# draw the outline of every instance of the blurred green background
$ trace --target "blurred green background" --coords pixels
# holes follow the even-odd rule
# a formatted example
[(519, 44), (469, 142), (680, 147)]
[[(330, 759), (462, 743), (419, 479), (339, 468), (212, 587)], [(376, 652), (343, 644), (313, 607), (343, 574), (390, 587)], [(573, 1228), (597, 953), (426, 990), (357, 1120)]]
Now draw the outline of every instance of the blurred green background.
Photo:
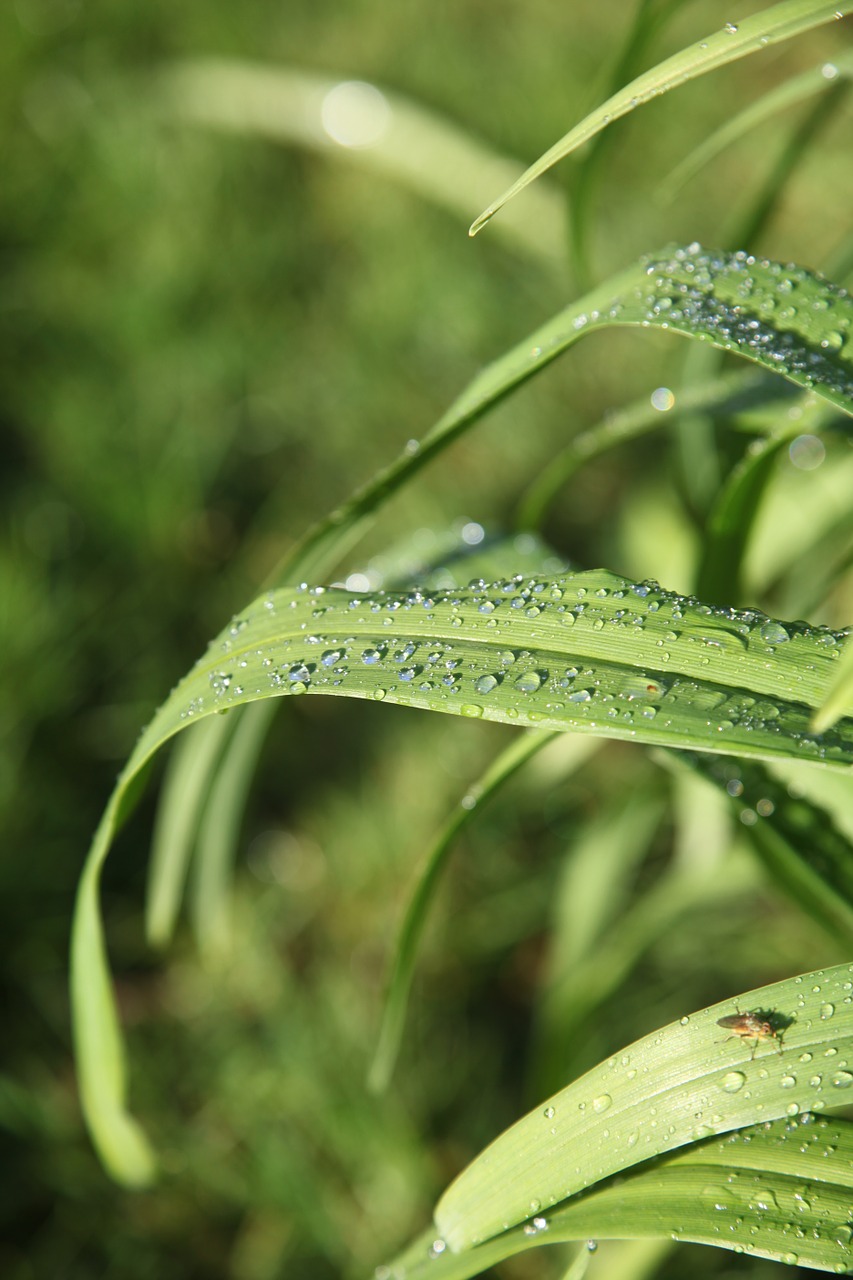
[[(568, 268), (520, 248), (494, 228), (470, 242), (465, 217), (372, 170), (353, 150), (319, 152), (181, 120), (163, 78), (179, 62), (212, 56), (380, 85), (502, 154), (530, 161), (605, 94), (636, 6), (467, 0), (256, 3), (11, 0), (0, 9), (2, 467), (0, 804), (5, 834), (2, 864), (3, 1014), (0, 1125), (7, 1166), (0, 1212), (0, 1275), (18, 1277), (364, 1277), (426, 1222), (435, 1197), (466, 1160), (540, 1095), (652, 1026), (741, 987), (834, 958), (832, 947), (747, 870), (742, 899), (689, 912), (646, 944), (552, 1069), (531, 1056), (554, 894), (576, 835), (623, 794), (668, 795), (669, 783), (643, 753), (612, 744), (568, 777), (559, 749), (541, 758), (473, 826), (454, 858), (420, 969), (403, 1057), (388, 1096), (371, 1098), (364, 1084), (377, 1029), (386, 960), (416, 859), (466, 784), (509, 739), (501, 728), (336, 700), (301, 700), (278, 718), (251, 796), (236, 873), (234, 954), (216, 970), (204, 969), (185, 935), (164, 958), (146, 950), (140, 920), (155, 790), (144, 800), (107, 867), (104, 906), (122, 1013), (132, 1046), (132, 1100), (162, 1155), (163, 1179), (151, 1192), (128, 1194), (109, 1184), (82, 1131), (70, 1051), (65, 959), (76, 875), (116, 774), (150, 712), (301, 532), (434, 422), (472, 375), (576, 294)], [(794, 112), (737, 144), (668, 205), (657, 198), (661, 178), (737, 106), (832, 55), (842, 37), (827, 27), (656, 101), (614, 129), (600, 165), (591, 262), (598, 279), (671, 240), (716, 243), (798, 123)], [(686, 345), (666, 335), (623, 331), (595, 337), (496, 412), (394, 502), (350, 567), (396, 541), (479, 521), (491, 535), (510, 527), (517, 496), (563, 442), (613, 408), (677, 380)], [(697, 539), (669, 446), (658, 433), (585, 470), (555, 507), (546, 534), (562, 556), (690, 589)], [(844, 241), (852, 199), (849, 102), (834, 114), (784, 190), (754, 251), (820, 268)], [(641, 54), (644, 67), (720, 25), (718, 3), (649, 4), (669, 16)], [(556, 1275), (548, 1250), (506, 1264), (506, 1276)], [(694, 1250), (692, 1275), (739, 1267), (730, 1256)], [(653, 834), (649, 877), (670, 854), (669, 819)], [(577, 168), (572, 161), (550, 179), (557, 193)]]

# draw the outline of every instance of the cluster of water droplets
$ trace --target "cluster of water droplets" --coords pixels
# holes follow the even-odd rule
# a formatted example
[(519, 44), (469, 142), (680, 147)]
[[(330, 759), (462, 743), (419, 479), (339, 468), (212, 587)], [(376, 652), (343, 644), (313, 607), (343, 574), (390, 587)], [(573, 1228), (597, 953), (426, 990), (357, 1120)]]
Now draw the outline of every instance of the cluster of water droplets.
[[(350, 593), (343, 590), (307, 587), (270, 594), (233, 622), (202, 663), (208, 686), (184, 707), (187, 718), (255, 697), (322, 692), (398, 701), (434, 709), (545, 726), (582, 722), (603, 732), (631, 736), (654, 727), (667, 735), (696, 734), (697, 716), (715, 737), (737, 740), (760, 733), (814, 759), (853, 758), (853, 726), (846, 719), (822, 736), (809, 733), (809, 681), (838, 657), (848, 633), (773, 620), (756, 611), (713, 606), (664, 590), (655, 582), (633, 582), (602, 570), (544, 578), (515, 575), (491, 582), (475, 579), (463, 590)], [(753, 659), (740, 689), (731, 687), (731, 659)], [(763, 678), (766, 693), (755, 692)]]
[(764, 364), (805, 386), (817, 388), (837, 400), (853, 405), (853, 359), (850, 342), (853, 325), (853, 301), (847, 291), (798, 266), (760, 259), (744, 252), (728, 253), (705, 251), (698, 243), (646, 259), (647, 284), (614, 301), (602, 318), (613, 322), (655, 325), (698, 336)]

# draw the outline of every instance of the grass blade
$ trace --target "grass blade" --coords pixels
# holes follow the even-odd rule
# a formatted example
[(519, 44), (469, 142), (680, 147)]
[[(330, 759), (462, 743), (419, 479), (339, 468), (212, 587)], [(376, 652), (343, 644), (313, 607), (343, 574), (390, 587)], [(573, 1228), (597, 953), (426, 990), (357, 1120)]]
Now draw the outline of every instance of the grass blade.
[(747, 1128), (724, 1139), (701, 1142), (682, 1153), (655, 1162), (609, 1186), (576, 1197), (472, 1249), (453, 1255), (432, 1232), (424, 1235), (388, 1269), (388, 1276), (405, 1275), (407, 1280), (466, 1280), (496, 1263), (531, 1248), (586, 1239), (651, 1239), (656, 1237), (707, 1244), (758, 1257), (848, 1274), (851, 1258), (849, 1216), (853, 1130), (850, 1122), (806, 1114)]
[[(164, 72), (160, 87), (167, 109), (191, 123), (223, 130), (259, 135), (281, 143), (300, 146), (341, 161), (398, 184), (466, 221), (492, 190), (511, 183), (523, 171), (523, 164), (497, 153), (466, 131), (387, 89), (359, 81), (323, 77), (292, 68), (278, 68), (231, 59), (195, 59)], [(506, 221), (504, 238), (510, 246), (554, 270), (563, 270), (566, 211), (564, 195), (544, 186), (531, 194), (532, 201)]]
[[(428, 852), (418, 873), (415, 889), (409, 901), (395, 946), (392, 970), (377, 1045), (368, 1078), (369, 1087), (376, 1092), (384, 1091), (390, 1079), (399, 1051), (417, 949), (441, 873), (457, 836), (481, 809), (483, 804), (501, 785), (553, 739), (554, 734), (532, 732), (518, 738), (496, 758), (477, 782), (467, 790)], [(581, 747), (581, 760), (590, 753)]]
[(729, 414), (748, 404), (750, 397), (760, 397), (763, 404), (776, 390), (767, 380), (752, 373), (736, 373), (722, 376), (690, 387), (657, 403), (646, 397), (612, 413), (606, 420), (577, 435), (548, 465), (524, 494), (519, 504), (516, 524), (519, 529), (537, 529), (544, 523), (549, 508), (559, 492), (583, 465), (625, 442), (641, 437), (667, 425), (673, 415), (696, 410)]
[(814, 0), (783, 0), (744, 19), (738, 24), (728, 23), (719, 31), (681, 51), (635, 79), (582, 121), (546, 152), (513, 184), (476, 219), (469, 230), (470, 235), (476, 235), (503, 206), (549, 169), (613, 122), (650, 100), (686, 82), (771, 45), (797, 36), (815, 27), (853, 12), (853, 3), (821, 3)]
[(193, 733), (185, 736), (176, 746), (175, 757), (166, 779), (155, 825), (146, 902), (146, 934), (150, 944), (159, 947), (166, 945), (173, 934), (196, 836), (210, 787), (213, 770), (223, 751), (234, 724), (226, 718), (216, 717), (198, 725)]
[(816, 732), (823, 732), (832, 727), (845, 712), (845, 708), (853, 703), (853, 646), (848, 639), (843, 652), (836, 678), (821, 706), (812, 717), (812, 729)]
[(793, 77), (771, 90), (742, 111), (730, 118), (675, 167), (661, 184), (660, 193), (663, 200), (671, 202), (689, 181), (716, 157), (746, 134), (790, 107), (826, 90), (839, 76), (848, 79), (853, 77), (853, 57), (841, 54), (832, 61)]
[(590, 332), (615, 324), (667, 328), (741, 355), (803, 387), (813, 390), (853, 414), (853, 348), (848, 337), (853, 326), (853, 302), (847, 293), (814, 273), (742, 254), (714, 254), (694, 245), (653, 254), (572, 304), (478, 374), (428, 434), (306, 534), (273, 577), (276, 583), (323, 579), (345, 540), (354, 541), (363, 525), (379, 507), (498, 402)]
[[(590, 1186), (652, 1157), (755, 1122), (784, 1119), (846, 1103), (853, 1074), (836, 1064), (853, 1054), (853, 1003), (850, 999), (852, 966), (846, 964), (766, 986), (692, 1015), (648, 1035), (584, 1075), (516, 1123), (476, 1158), (441, 1197), (434, 1216), (439, 1233), (453, 1251), (469, 1249), (538, 1213)], [(778, 1036), (755, 1042), (727, 1036), (717, 1021), (737, 1011), (766, 1011)], [(629, 1234), (621, 1218), (620, 1235)]]
[(191, 893), (191, 912), (196, 937), (202, 955), (210, 959), (226, 955), (230, 949), (231, 937), (229, 909), (233, 859), (247, 794), (274, 708), (273, 703), (253, 703), (242, 711), (236, 721), (224, 755), (210, 787), (206, 804), (200, 818)]

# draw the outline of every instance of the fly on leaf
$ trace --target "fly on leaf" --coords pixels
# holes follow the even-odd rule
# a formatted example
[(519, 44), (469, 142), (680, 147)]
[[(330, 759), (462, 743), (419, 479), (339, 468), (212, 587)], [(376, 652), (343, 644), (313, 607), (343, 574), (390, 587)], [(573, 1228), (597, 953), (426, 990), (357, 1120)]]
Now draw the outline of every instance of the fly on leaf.
[(780, 1054), (782, 1050), (781, 1039), (793, 1020), (773, 1011), (755, 1010), (727, 1015), (717, 1020), (717, 1025), (732, 1032), (726, 1039), (738, 1038), (753, 1041), (752, 1059), (754, 1056), (760, 1041), (774, 1040), (778, 1043)]

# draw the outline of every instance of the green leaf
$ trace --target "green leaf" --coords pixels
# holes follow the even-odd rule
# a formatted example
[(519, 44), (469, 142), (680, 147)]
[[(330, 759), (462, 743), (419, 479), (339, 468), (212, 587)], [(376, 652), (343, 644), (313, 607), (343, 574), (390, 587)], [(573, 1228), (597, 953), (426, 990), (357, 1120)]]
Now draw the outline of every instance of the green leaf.
[(784, 0), (737, 23), (727, 22), (721, 30), (686, 48), (635, 79), (585, 118), (545, 153), (513, 184), (474, 221), (468, 233), (473, 236), (511, 199), (550, 168), (610, 124), (650, 100), (688, 81), (771, 45), (791, 38), (819, 25), (853, 12), (853, 3), (821, 3), (814, 0)]
[(772, 89), (742, 111), (731, 117), (678, 164), (661, 184), (661, 197), (671, 201), (695, 175), (718, 155), (746, 134), (784, 110), (826, 90), (839, 77), (846, 79), (853, 77), (853, 56), (841, 54), (832, 61), (791, 78)]
[[(472, 1162), (441, 1197), (434, 1215), (439, 1234), (454, 1252), (471, 1248), (542, 1212), (550, 1220), (549, 1207), (649, 1158), (755, 1122), (795, 1117), (847, 1103), (853, 1088), (853, 1073), (848, 1069), (853, 1048), (853, 966), (846, 964), (769, 985), (683, 1018), (637, 1041), (581, 1077), (513, 1125)], [(758, 1013), (773, 1029), (764, 1038), (745, 1038), (720, 1027), (719, 1019), (737, 1013)], [(620, 1217), (619, 1236), (635, 1233)], [(600, 1234), (593, 1217), (583, 1233)], [(568, 1211), (584, 1216), (584, 1200)], [(849, 1162), (843, 1175), (850, 1180)]]
[[(157, 80), (164, 109), (190, 123), (216, 129), (265, 137), (280, 143), (303, 147), (407, 188), (428, 201), (467, 221), (492, 190), (512, 182), (523, 170), (522, 164), (491, 149), (486, 143), (438, 115), (385, 88), (344, 77), (328, 78), (298, 69), (220, 58), (196, 58), (166, 69)], [(564, 270), (565, 200), (561, 192), (542, 185), (503, 227), (506, 244), (556, 271)]]
[(728, 416), (758, 399), (765, 406), (768, 400), (778, 408), (777, 395), (788, 394), (785, 384), (751, 372), (741, 372), (716, 377), (659, 400), (647, 396), (608, 415), (605, 420), (575, 436), (565, 448), (551, 460), (520, 500), (516, 522), (520, 529), (541, 528), (551, 504), (560, 490), (585, 463), (624, 443), (668, 426), (673, 418), (683, 413), (699, 410)]
[[(483, 803), (514, 773), (553, 739), (554, 735), (545, 733), (525, 733), (495, 759), (479, 780), (468, 788), (424, 858), (395, 946), (392, 970), (377, 1044), (369, 1075), (369, 1085), (375, 1092), (383, 1091), (387, 1087), (399, 1050), (417, 949), (443, 867), (457, 837), (463, 829), (482, 808)], [(590, 753), (580, 750), (580, 760)]]
[(702, 1141), (675, 1155), (655, 1160), (610, 1185), (579, 1195), (552, 1209), (543, 1209), (522, 1226), (512, 1228), (474, 1248), (455, 1254), (432, 1232), (426, 1233), (387, 1268), (378, 1268), (377, 1277), (392, 1280), (467, 1280), (502, 1260), (535, 1247), (584, 1240), (659, 1237), (726, 1248), (742, 1254), (848, 1274), (852, 1257), (850, 1224), (851, 1166), (853, 1162), (853, 1123), (806, 1113), (739, 1130), (724, 1138)]
[(726, 793), (756, 854), (770, 873), (771, 882), (788, 895), (800, 910), (809, 914), (848, 950), (853, 942), (853, 854), (850, 843), (816, 799), (806, 803), (760, 764), (694, 755), (676, 757), (667, 752), (671, 766), (691, 767)]
[(822, 705), (812, 717), (812, 729), (816, 732), (823, 732), (832, 727), (840, 717), (846, 714), (846, 709), (853, 704), (853, 645), (848, 638), (839, 664), (835, 679)]
[(226, 720), (212, 719), (200, 725), (177, 745), (175, 756), (164, 786), (153, 838), (147, 898), (146, 931), (149, 942), (155, 946), (164, 946), (172, 938), (198, 828), (209, 792), (212, 772), (223, 751), (234, 724)]
[(478, 374), (423, 439), (409, 444), (403, 454), (303, 537), (273, 577), (279, 583), (322, 579), (362, 532), (363, 524), (396, 492), (498, 402), (545, 367), (587, 333), (616, 324), (671, 329), (738, 354), (826, 398), (853, 415), (853, 302), (848, 293), (813, 273), (742, 253), (715, 253), (695, 245), (685, 248), (673, 247), (647, 257), (567, 307)]

